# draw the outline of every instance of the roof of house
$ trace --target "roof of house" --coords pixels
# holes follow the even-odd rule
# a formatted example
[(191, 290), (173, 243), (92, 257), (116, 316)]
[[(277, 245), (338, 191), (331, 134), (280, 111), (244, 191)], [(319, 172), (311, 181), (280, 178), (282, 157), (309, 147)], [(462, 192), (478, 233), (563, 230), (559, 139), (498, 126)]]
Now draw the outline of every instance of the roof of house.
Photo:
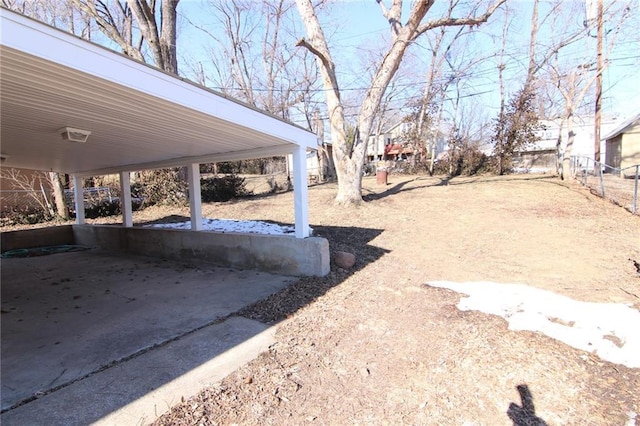
[(639, 112), (624, 121), (610, 132), (600, 139), (602, 140), (606, 140), (614, 138), (621, 134), (626, 132), (630, 128), (634, 126), (640, 122), (640, 112)]
[[(203, 163), (235, 160), (288, 154), (299, 148), (317, 149), (317, 136), (309, 131), (220, 94), (75, 36), (0, 7), (0, 112), (2, 165), (37, 170), (50, 170), (86, 176)], [(92, 132), (85, 143), (64, 141), (59, 131), (66, 126)]]

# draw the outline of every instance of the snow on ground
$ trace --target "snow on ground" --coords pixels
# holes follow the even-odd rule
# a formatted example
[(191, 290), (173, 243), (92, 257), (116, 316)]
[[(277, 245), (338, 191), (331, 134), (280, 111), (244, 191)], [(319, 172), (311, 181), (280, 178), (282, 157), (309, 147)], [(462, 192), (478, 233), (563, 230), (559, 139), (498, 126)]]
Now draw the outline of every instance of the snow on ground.
[[(203, 218), (203, 230), (221, 232), (250, 233), (258, 234), (281, 235), (291, 235), (295, 234), (295, 227), (291, 225), (279, 225), (271, 223), (259, 221), (255, 221), (223, 219), (211, 219)], [(191, 221), (184, 221), (185, 222), (147, 225), (151, 227), (181, 229), (191, 229)]]
[(579, 349), (594, 353), (604, 360), (634, 368), (640, 368), (640, 312), (624, 304), (582, 302), (548, 291), (520, 284), (502, 284), (491, 282), (469, 282), (459, 283), (444, 281), (427, 282), (429, 286), (444, 288), (468, 295), (462, 298), (457, 306), (461, 310), (475, 310), (501, 316), (509, 322), (509, 329), (537, 331)]

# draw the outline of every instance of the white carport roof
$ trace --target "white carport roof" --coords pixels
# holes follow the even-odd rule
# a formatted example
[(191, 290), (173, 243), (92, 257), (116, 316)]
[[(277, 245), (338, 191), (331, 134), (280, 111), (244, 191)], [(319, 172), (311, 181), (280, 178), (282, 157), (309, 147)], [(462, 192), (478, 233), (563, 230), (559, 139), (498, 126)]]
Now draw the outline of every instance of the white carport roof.
[[(0, 7), (1, 24), (0, 71), (0, 94), (1, 150), (4, 166), (41, 170), (50, 170), (85, 176), (201, 163), (244, 159), (287, 154), (300, 149), (317, 149), (317, 138), (311, 132), (194, 84), (112, 51)], [(58, 130), (67, 126), (92, 132), (85, 144), (63, 141)]]
[[(0, 148), (3, 166), (39, 170), (49, 170), (73, 174), (76, 205), (77, 223), (84, 223), (82, 196), (82, 176), (119, 173), (123, 192), (123, 224), (132, 227), (128, 171), (187, 165), (190, 200), (192, 229), (198, 230), (202, 227), (198, 164), (289, 154), (293, 154), (295, 227), (297, 239), (309, 236), (306, 164), (306, 150), (318, 148), (316, 134), (219, 94), (97, 45), (6, 9), (0, 7)], [(65, 126), (92, 132), (85, 143), (64, 141), (58, 131)]]

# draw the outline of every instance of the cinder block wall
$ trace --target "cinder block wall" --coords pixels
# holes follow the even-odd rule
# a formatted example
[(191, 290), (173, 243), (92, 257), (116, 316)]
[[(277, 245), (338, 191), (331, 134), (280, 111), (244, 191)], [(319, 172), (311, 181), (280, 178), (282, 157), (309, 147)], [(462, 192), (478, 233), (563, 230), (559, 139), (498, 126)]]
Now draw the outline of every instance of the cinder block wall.
[(2, 252), (19, 249), (24, 249), (62, 245), (75, 244), (74, 233), (71, 225), (32, 229), (28, 230), (10, 231), (0, 233), (0, 249)]
[(299, 239), (289, 236), (225, 233), (168, 229), (154, 229), (135, 227), (129, 228), (105, 225), (73, 225), (73, 236), (76, 244), (98, 247), (102, 249), (172, 259), (201, 259), (218, 266), (231, 267), (239, 269), (249, 269), (294, 276), (326, 276), (330, 271), (329, 245), (327, 239), (316, 237)]

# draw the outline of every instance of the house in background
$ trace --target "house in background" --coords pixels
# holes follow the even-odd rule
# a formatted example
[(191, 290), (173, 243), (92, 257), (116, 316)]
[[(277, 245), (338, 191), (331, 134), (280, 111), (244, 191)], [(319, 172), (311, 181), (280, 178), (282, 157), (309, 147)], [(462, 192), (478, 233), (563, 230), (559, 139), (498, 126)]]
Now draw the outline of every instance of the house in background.
[(621, 123), (603, 137), (606, 145), (606, 164), (611, 167), (621, 171), (619, 172), (624, 175), (634, 175), (636, 170), (627, 170), (626, 174), (624, 169), (640, 164), (640, 112), (637, 113)]
[[(369, 137), (366, 156), (368, 162), (373, 162), (381, 160), (394, 160), (407, 159), (416, 154), (415, 147), (410, 144), (406, 141), (406, 135), (412, 131), (416, 123), (408, 122), (400, 122), (386, 130), (382, 133), (377, 135), (373, 135)], [(424, 154), (430, 157), (429, 147), (433, 145), (436, 157), (442, 152), (447, 149), (446, 139), (444, 133), (432, 128), (433, 141), (424, 141), (424, 146), (427, 150)]]
[(552, 120), (541, 120), (542, 130), (537, 130), (537, 135), (539, 139), (534, 145), (526, 148), (525, 150), (515, 153), (513, 161), (513, 167), (516, 172), (539, 173), (553, 172), (556, 170), (557, 154), (557, 150), (556, 146), (560, 129), (560, 123)]
[[(317, 151), (313, 151), (307, 152), (306, 158), (307, 170), (307, 180), (308, 184), (314, 184), (323, 182), (335, 178), (335, 166), (333, 160), (333, 149), (331, 143), (324, 143), (318, 146)], [(287, 175), (289, 170), (293, 170), (293, 156), (289, 154), (286, 158), (287, 164)]]
[[(533, 145), (518, 153), (514, 159), (514, 168), (518, 171), (538, 173), (555, 172), (557, 157), (557, 142), (561, 135), (563, 153), (568, 140), (568, 129), (566, 124), (561, 128), (562, 119), (546, 119), (539, 122), (544, 127), (537, 132), (540, 139)], [(574, 117), (573, 126), (574, 139), (571, 156), (584, 157), (594, 159), (594, 117), (588, 117)], [(601, 135), (613, 130), (619, 121), (611, 117), (603, 117), (601, 124)], [(604, 153), (606, 148), (605, 143), (600, 143), (601, 158), (605, 158)]]

